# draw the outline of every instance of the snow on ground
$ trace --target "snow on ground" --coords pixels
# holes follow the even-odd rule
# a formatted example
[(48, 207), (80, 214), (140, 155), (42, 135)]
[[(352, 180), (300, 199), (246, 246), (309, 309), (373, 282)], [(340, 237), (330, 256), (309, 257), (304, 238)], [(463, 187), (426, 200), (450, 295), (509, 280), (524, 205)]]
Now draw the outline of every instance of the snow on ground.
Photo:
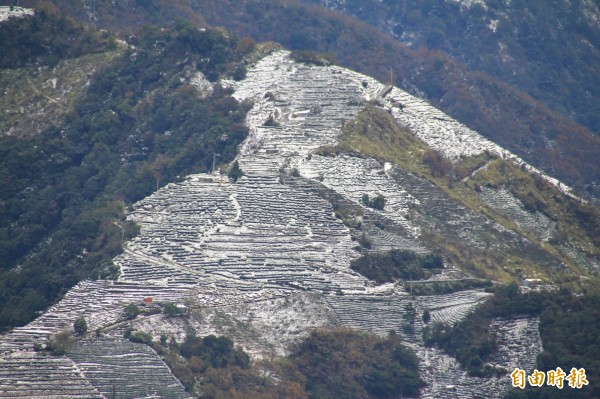
[(309, 160), (303, 159), (298, 160), (297, 167), (302, 176), (313, 179), (317, 179), (325, 186), (333, 189), (338, 193), (358, 204), (362, 204), (362, 198), (365, 193), (372, 199), (379, 195), (383, 195), (386, 200), (386, 205), (379, 213), (389, 218), (400, 225), (407, 233), (407, 238), (417, 238), (421, 230), (412, 224), (407, 218), (411, 206), (418, 206), (420, 202), (385, 173), (383, 166), (378, 161), (368, 158), (361, 158), (343, 155), (334, 158), (314, 155)]
[(0, 22), (6, 21), (10, 18), (21, 18), (27, 16), (34, 15), (34, 10), (32, 9), (15, 6), (0, 6)]
[(483, 187), (480, 195), (484, 200), (488, 204), (495, 209), (499, 210), (505, 214), (513, 221), (521, 227), (531, 232), (541, 241), (547, 241), (556, 231), (556, 223), (543, 213), (539, 211), (530, 212), (526, 210), (522, 202), (505, 188), (497, 189)]
[(207, 97), (213, 92), (213, 88), (212, 84), (208, 81), (202, 72), (198, 71), (191, 77), (189, 83), (199, 91), (202, 98)]
[(459, 5), (462, 7), (469, 9), (474, 6), (477, 5), (481, 7), (486, 11), (488, 7), (485, 0), (445, 0), (449, 3), (454, 3)]

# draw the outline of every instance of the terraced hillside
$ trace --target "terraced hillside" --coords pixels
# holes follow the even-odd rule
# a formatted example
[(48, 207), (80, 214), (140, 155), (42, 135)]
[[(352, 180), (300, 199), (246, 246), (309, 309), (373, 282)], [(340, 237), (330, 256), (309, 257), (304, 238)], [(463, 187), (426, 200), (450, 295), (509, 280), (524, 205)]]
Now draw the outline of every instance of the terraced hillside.
[[(379, 109), (428, 147), (441, 151), (453, 163), (485, 153), (518, 166), (572, 201), (567, 188), (422, 101), (365, 76), (337, 67), (295, 61), (288, 51), (274, 51), (249, 68), (245, 80), (221, 82), (232, 89), (237, 100), (254, 102), (246, 120), (250, 133), (236, 157), (244, 174), (235, 183), (221, 173), (189, 175), (179, 183), (171, 183), (136, 204), (128, 217), (142, 228), (139, 235), (125, 244), (125, 252), (114, 259), (121, 272), (116, 281), (84, 281), (72, 289), (63, 300), (33, 322), (0, 337), (1, 364), (0, 397), (16, 390), (6, 375), (16, 375), (19, 379), (37, 381), (46, 362), (70, 364), (69, 373), (78, 373), (81, 389), (110, 398), (114, 389), (144, 397), (188, 397), (157, 353), (145, 346), (123, 341), (123, 334), (145, 333), (155, 340), (183, 339), (187, 333), (228, 335), (256, 358), (288, 353), (289, 346), (317, 327), (350, 327), (385, 335), (392, 329), (421, 358), (421, 375), (427, 384), (420, 397), (444, 397), (449, 389), (461, 399), (484, 393), (486, 397), (499, 397), (511, 384), (506, 374), (492, 378), (469, 377), (456, 361), (435, 348), (425, 348), (421, 336), (425, 310), (437, 321), (453, 324), (491, 295), (480, 288), (458, 288), (442, 294), (418, 295), (411, 278), (378, 285), (350, 268), (352, 261), (366, 254), (401, 249), (427, 255), (443, 247), (444, 269), (429, 273), (425, 282), (473, 281), (456, 267), (485, 278), (513, 281), (524, 277), (519, 273), (554, 269), (565, 275), (588, 274), (590, 266), (540, 241), (549, 221), (531, 211), (516, 228), (494, 213), (481, 213), (486, 198), (511, 203), (506, 212), (529, 212), (518, 203), (481, 191), (482, 202), (463, 201), (433, 176), (349, 148), (347, 125), (358, 119), (368, 106)], [(491, 327), (505, 337), (493, 359), (495, 367), (508, 369), (516, 364), (531, 370), (541, 346), (536, 318), (496, 319)], [(90, 332), (55, 358), (35, 352), (68, 329), (83, 316)], [(150, 300), (157, 304), (178, 304), (186, 315), (174, 318), (157, 308), (133, 319), (124, 308)], [(118, 378), (115, 368), (156, 373), (156, 379)], [(54, 396), (70, 397), (69, 384), (53, 384)], [(384, 197), (382, 206), (371, 206), (363, 195)], [(16, 391), (23, 396), (40, 396), (33, 385)], [(477, 261), (484, 256), (495, 260), (493, 267)], [(30, 365), (25, 372), (17, 359), (27, 358)], [(413, 157), (421, 162), (423, 154), (417, 151)], [(127, 358), (127, 363), (115, 362), (115, 357)], [(588, 253), (589, 262), (596, 262), (594, 253)]]

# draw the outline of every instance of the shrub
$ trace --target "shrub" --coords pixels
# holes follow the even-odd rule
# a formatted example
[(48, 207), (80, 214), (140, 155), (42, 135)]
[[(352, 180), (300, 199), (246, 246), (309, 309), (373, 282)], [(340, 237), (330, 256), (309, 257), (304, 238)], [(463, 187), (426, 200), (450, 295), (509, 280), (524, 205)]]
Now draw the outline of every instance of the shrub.
[[(434, 268), (439, 263), (436, 261), (432, 261), (431, 255), (420, 255), (414, 252), (405, 250), (393, 250), (383, 253), (376, 253), (372, 254), (368, 253), (361, 257), (351, 262), (351, 268), (368, 278), (374, 280), (378, 283), (390, 282), (399, 279), (421, 279), (431, 272), (426, 272), (423, 268)], [(363, 247), (367, 247), (362, 242), (362, 236), (360, 242)]]
[(164, 314), (170, 317), (178, 316), (182, 314), (182, 310), (174, 304), (172, 303), (164, 303), (163, 308)]
[(422, 320), (425, 324), (429, 323), (429, 322), (431, 319), (430, 311), (427, 309), (425, 309), (422, 316)]
[(362, 195), (361, 200), (362, 204), (371, 208), (379, 210), (383, 210), (385, 206), (386, 201), (385, 197), (381, 194), (379, 192), (375, 198), (371, 199), (367, 193), (366, 193)]
[(330, 65), (332, 62), (332, 56), (330, 55), (317, 54), (317, 53), (310, 51), (296, 50), (291, 53), (291, 58), (297, 62), (306, 64), (310, 65), (323, 66)]
[(364, 232), (363, 231), (359, 239), (359, 243), (362, 248), (369, 249), (372, 247), (372, 240), (367, 236), (368, 235)]
[(194, 335), (188, 335), (180, 347), (180, 352), (185, 358), (190, 359), (195, 356), (207, 363), (212, 367), (217, 368), (221, 368), (231, 366), (237, 366), (243, 368), (248, 368), (250, 364), (250, 359), (248, 355), (240, 349), (234, 348), (233, 341), (225, 336), (218, 337), (211, 335), (201, 338)]
[(386, 200), (385, 199), (383, 195), (379, 194), (371, 201), (370, 202), (370, 206), (375, 209), (379, 210), (383, 210), (385, 205)]
[(365, 192), (362, 196), (361, 200), (364, 206), (369, 206), (370, 201), (369, 200), (369, 195), (366, 193)]
[(130, 333), (127, 338), (131, 341), (135, 343), (140, 343), (148, 345), (151, 345), (153, 341), (152, 337), (149, 333), (143, 332), (139, 331), (141, 332)]
[(132, 304), (127, 305), (124, 310), (125, 316), (127, 320), (131, 320), (136, 318), (140, 313), (140, 308), (136, 305), (132, 303)]
[(228, 175), (229, 179), (230, 179), (235, 182), (244, 175), (244, 174), (239, 165), (239, 163), (236, 159), (229, 170)]
[(404, 312), (402, 316), (402, 318), (405, 322), (404, 329), (405, 333), (412, 333), (414, 330), (414, 325), (416, 318), (417, 313), (415, 308), (412, 302), (411, 302), (404, 306)]
[(73, 326), (74, 330), (77, 335), (83, 335), (87, 332), (88, 328), (87, 323), (84, 317), (82, 317), (84, 316), (80, 317), (74, 322)]
[(448, 175), (452, 168), (452, 164), (448, 159), (444, 157), (438, 152), (432, 149), (425, 152), (423, 156), (423, 163), (429, 167), (431, 174), (435, 177), (440, 177)]
[(56, 334), (49, 339), (47, 345), (49, 351), (56, 355), (63, 355), (74, 345), (75, 341), (71, 332), (66, 330)]
[(271, 114), (268, 119), (263, 123), (263, 126), (268, 127), (274, 127), (279, 126), (279, 123), (275, 121), (275, 120)]

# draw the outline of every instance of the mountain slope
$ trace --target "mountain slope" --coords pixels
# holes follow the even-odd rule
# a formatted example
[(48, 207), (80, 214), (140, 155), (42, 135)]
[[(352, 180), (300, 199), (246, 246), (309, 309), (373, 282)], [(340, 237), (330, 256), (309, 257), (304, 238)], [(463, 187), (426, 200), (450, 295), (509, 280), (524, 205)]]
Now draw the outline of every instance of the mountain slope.
[[(5, 213), (2, 218), (5, 270), (2, 275), (3, 327), (19, 325), (0, 337), (0, 395), (111, 397), (117, 392), (134, 392), (137, 397), (305, 397), (316, 396), (380, 398), (418, 391), (421, 397), (464, 396), (500, 397), (511, 387), (508, 372), (517, 366), (530, 371), (536, 367), (586, 366), (591, 381), (597, 380), (594, 336), (578, 331), (598, 296), (579, 297), (566, 290), (587, 294), (597, 284), (599, 211), (572, 194), (568, 187), (411, 94), (339, 66), (312, 52), (288, 52), (271, 43), (259, 44), (181, 22), (173, 27), (148, 27), (92, 57), (102, 62), (94, 72), (87, 55), (33, 68), (46, 58), (38, 56), (12, 74), (42, 85), (73, 62), (84, 70), (72, 74), (73, 87), (89, 87), (62, 103), (64, 109), (44, 121), (45, 130), (2, 136)], [(577, 331), (577, 340), (559, 339), (564, 331)], [(50, 385), (44, 381), (52, 366), (59, 366)], [(592, 397), (598, 389), (594, 384), (580, 393)], [(236, 159), (227, 176), (221, 164)], [(524, 280), (545, 293), (516, 285)], [(48, 102), (32, 102), (31, 109), (47, 107)], [(8, 87), (15, 93), (23, 79)], [(58, 300), (41, 315), (35, 312)], [(61, 23), (48, 13), (49, 23)]]
[[(80, 362), (80, 352), (93, 348), (100, 372), (107, 374), (111, 364), (104, 348), (121, 342), (123, 334), (166, 351), (169, 338), (181, 342), (192, 332), (202, 335), (217, 334), (229, 336), (256, 357), (290, 354), (289, 346), (317, 328), (350, 327), (383, 335), (392, 330), (421, 360), (418, 373), (427, 385), (420, 390), (421, 397), (443, 397), (451, 384), (461, 396), (499, 396), (510, 387), (506, 371), (517, 365), (531, 370), (542, 347), (535, 317), (515, 312), (510, 320), (495, 317), (489, 328), (507, 341), (499, 340), (489, 360), (500, 377), (470, 376), (454, 359), (438, 349), (423, 346), (424, 311), (435, 321), (452, 324), (461, 320), (491, 295), (473, 275), (507, 281), (536, 276), (549, 283), (567, 280), (592, 273), (598, 254), (582, 246), (574, 235), (563, 237), (567, 245), (574, 243), (589, 259), (590, 265), (536, 236), (548, 222), (540, 210), (528, 209), (514, 197), (509, 209), (521, 215), (518, 225), (508, 225), (496, 215), (481, 212), (486, 205), (486, 190), (501, 190), (502, 180), (477, 181), (482, 187), (476, 204), (454, 196), (447, 173), (426, 162), (428, 151), (446, 150), (446, 165), (470, 166), (479, 172), (473, 178), (505, 161), (498, 171), (503, 177), (519, 171), (538, 181), (540, 193), (565, 198), (564, 187), (527, 166), (511, 168), (522, 161), (422, 101), (368, 77), (340, 67), (322, 65), (326, 62), (308, 54), (274, 51), (251, 66), (243, 80), (221, 80), (238, 101), (253, 100), (246, 117), (248, 134), (236, 157), (244, 175), (235, 182), (220, 173), (198, 173), (168, 185), (135, 204), (127, 219), (140, 225), (140, 234), (126, 243), (124, 252), (113, 259), (120, 272), (116, 281), (80, 282), (64, 299), (28, 326), (17, 328), (0, 339), (0, 350), (8, 352), (37, 350), (83, 316), (90, 330), (106, 337), (79, 341), (62, 356)], [(353, 262), (368, 255), (389, 256), (396, 249), (418, 254), (441, 254), (442, 261), (423, 266), (398, 264), (399, 268), (411, 267), (414, 274), (382, 284), (370, 280), (352, 269)], [(408, 143), (408, 154), (379, 152), (377, 140)], [(149, 297), (160, 306), (133, 318), (127, 308)], [(147, 358), (152, 367), (164, 367), (157, 355), (131, 347), (136, 359)], [(168, 302), (184, 304), (186, 314), (176, 318), (166, 312)], [(458, 144), (449, 148), (439, 144), (439, 132)], [(108, 390), (106, 383), (90, 377), (90, 381), (101, 393)], [(361, 135), (366, 148), (353, 147), (355, 135)], [(526, 349), (515, 351), (510, 342), (521, 341)], [(395, 157), (407, 157), (400, 164), (385, 163)], [(471, 181), (452, 183), (466, 190)], [(120, 381), (119, 390), (127, 389), (127, 381)], [(382, 201), (364, 201), (364, 194)], [(80, 363), (84, 376), (89, 365)], [(569, 206), (582, 205), (574, 198)], [(476, 167), (483, 160), (488, 169)], [(474, 163), (471, 157), (484, 156)]]

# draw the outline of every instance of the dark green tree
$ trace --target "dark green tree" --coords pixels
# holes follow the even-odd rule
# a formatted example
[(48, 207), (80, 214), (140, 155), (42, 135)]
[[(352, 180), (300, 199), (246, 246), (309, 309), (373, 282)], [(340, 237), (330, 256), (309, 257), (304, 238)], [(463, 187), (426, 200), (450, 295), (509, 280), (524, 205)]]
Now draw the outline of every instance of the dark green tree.
[(404, 327), (405, 332), (409, 333), (413, 332), (415, 320), (416, 320), (416, 309), (411, 301), (408, 304), (404, 306), (404, 312), (402, 316), (403, 319), (406, 323)]
[(182, 312), (182, 310), (174, 304), (172, 303), (164, 303), (163, 308), (164, 314), (170, 317), (179, 316)]
[(366, 206), (379, 210), (383, 210), (386, 202), (385, 197), (381, 194), (377, 194), (377, 196), (372, 199), (370, 199), (369, 195), (366, 193), (362, 195), (361, 202)]
[(263, 126), (270, 127), (275, 127), (279, 126), (279, 123), (276, 121), (275, 120), (271, 114), (268, 119), (263, 123)]
[(126, 319), (131, 320), (135, 318), (140, 314), (140, 310), (138, 306), (132, 303), (132, 304), (127, 305), (124, 310), (125, 315)]
[(81, 316), (74, 322), (73, 326), (74, 330), (77, 335), (83, 335), (87, 332), (88, 328), (87, 323), (84, 317), (82, 316)]
[(359, 243), (362, 248), (369, 249), (372, 247), (372, 240), (367, 236), (365, 232), (362, 232), (362, 233), (359, 239)]
[(431, 317), (430, 313), (428, 309), (425, 309), (422, 316), (422, 319), (425, 324), (429, 323), (430, 319), (431, 321)]
[(365, 206), (369, 206), (370, 203), (369, 196), (367, 193), (364, 193), (362, 196), (362, 202)]
[(378, 194), (374, 199), (370, 201), (369, 205), (373, 208), (379, 210), (383, 210), (386, 202), (385, 198), (382, 194)]
[(228, 175), (229, 179), (230, 179), (235, 182), (241, 177), (242, 177), (244, 173), (243, 172), (240, 167), (238, 162), (236, 159), (233, 164), (229, 170)]

